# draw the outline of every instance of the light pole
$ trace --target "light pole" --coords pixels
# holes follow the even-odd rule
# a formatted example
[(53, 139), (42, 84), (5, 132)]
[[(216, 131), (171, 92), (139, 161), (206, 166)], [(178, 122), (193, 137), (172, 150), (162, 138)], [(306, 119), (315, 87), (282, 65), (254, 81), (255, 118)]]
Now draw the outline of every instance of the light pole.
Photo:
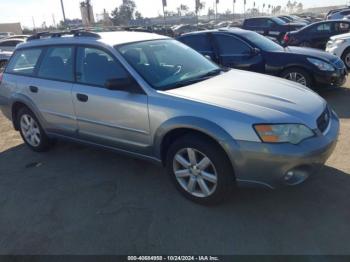
[(236, 0), (233, 0), (233, 6), (232, 19), (234, 20), (235, 6), (235, 4)]
[(63, 0), (61, 0), (61, 5), (63, 16), (64, 23), (66, 26), (66, 20), (65, 11), (64, 7)]
[(164, 27), (166, 27), (166, 19), (165, 12), (165, 8), (167, 5), (167, 0), (162, 0), (163, 10), (163, 15), (164, 23)]

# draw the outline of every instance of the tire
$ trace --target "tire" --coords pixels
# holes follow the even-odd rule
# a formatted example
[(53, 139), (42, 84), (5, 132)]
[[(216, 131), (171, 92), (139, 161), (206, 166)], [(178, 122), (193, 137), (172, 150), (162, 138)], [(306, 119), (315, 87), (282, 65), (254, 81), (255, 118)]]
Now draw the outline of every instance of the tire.
[(17, 114), (16, 123), (19, 128), (20, 133), (23, 140), (28, 147), (32, 150), (36, 152), (45, 152), (49, 150), (53, 145), (53, 141), (48, 138), (35, 115), (26, 107), (22, 107)]
[(341, 58), (343, 61), (347, 68), (348, 69), (350, 69), (350, 48), (347, 48), (343, 53), (341, 57)]
[(305, 70), (301, 68), (290, 68), (288, 69), (287, 69), (281, 73), (281, 77), (291, 81), (296, 82), (310, 88), (312, 88), (313, 82), (311, 77), (309, 73)]
[[(235, 184), (232, 166), (226, 154), (222, 148), (214, 142), (205, 137), (198, 135), (186, 135), (173, 143), (170, 147), (167, 154), (166, 165), (167, 172), (173, 182), (182, 195), (188, 199), (202, 205), (211, 205), (218, 204), (224, 201)], [(189, 150), (195, 155), (195, 161), (190, 161)], [(180, 155), (183, 159), (179, 158)]]

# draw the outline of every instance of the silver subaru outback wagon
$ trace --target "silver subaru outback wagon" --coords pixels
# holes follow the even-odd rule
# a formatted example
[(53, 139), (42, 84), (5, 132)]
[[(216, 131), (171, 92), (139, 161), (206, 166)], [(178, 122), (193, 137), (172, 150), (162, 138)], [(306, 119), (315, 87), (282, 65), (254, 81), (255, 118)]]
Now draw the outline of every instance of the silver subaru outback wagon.
[(279, 186), (299, 184), (316, 172), (318, 167), (325, 163), (335, 147), (339, 130), (339, 118), (322, 98), (312, 91), (298, 84), (269, 76), (236, 70), (226, 71), (187, 46), (172, 39), (154, 34), (130, 32), (116, 32), (96, 34), (85, 32), (74, 32), (36, 35), (17, 48), (1, 77), (0, 96), (1, 110), (13, 123), (15, 129), (19, 131), (26, 144), (34, 151), (47, 151), (52, 145), (53, 139), (61, 138), (98, 146), (154, 161), (165, 166), (177, 189), (188, 198), (201, 204), (212, 204), (223, 200), (235, 185), (274, 188)]

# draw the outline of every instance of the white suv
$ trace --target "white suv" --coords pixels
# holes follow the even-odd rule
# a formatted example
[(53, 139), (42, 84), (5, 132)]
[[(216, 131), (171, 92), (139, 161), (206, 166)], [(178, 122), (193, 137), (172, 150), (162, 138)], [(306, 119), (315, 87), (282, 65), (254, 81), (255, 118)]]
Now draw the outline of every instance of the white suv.
[(346, 33), (346, 34), (337, 35), (330, 38), (330, 39), (327, 44), (326, 51), (339, 57), (343, 60), (348, 69), (350, 69), (350, 33)]

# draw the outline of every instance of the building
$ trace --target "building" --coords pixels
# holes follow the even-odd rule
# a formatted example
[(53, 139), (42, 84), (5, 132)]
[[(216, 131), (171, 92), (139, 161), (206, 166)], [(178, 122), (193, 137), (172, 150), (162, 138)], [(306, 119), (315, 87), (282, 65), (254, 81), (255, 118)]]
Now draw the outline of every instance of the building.
[(0, 32), (10, 32), (16, 35), (24, 34), (23, 33), (22, 28), (20, 23), (3, 23), (5, 24), (0, 24)]
[(80, 7), (82, 19), (82, 22), (84, 26), (89, 26), (95, 23), (95, 19), (94, 16), (93, 9), (92, 5), (91, 5), (89, 0), (87, 0), (85, 1), (80, 3)]

